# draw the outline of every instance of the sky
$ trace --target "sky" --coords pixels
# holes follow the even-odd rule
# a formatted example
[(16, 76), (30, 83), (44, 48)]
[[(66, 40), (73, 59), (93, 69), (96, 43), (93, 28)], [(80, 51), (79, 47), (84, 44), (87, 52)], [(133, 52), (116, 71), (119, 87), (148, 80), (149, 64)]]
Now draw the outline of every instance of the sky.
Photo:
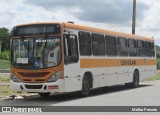
[[(78, 0), (24, 0), (0, 0), (0, 27), (6, 27), (10, 29), (16, 25), (18, 24), (22, 24), (36, 22), (65, 22), (72, 21), (77, 24), (106, 29), (109, 30), (118, 31), (120, 32), (131, 33), (132, 29), (132, 10), (133, 0)], [(154, 37), (157, 45), (160, 45), (160, 7), (159, 0), (137, 0), (136, 29), (136, 34), (139, 35), (143, 36)]]

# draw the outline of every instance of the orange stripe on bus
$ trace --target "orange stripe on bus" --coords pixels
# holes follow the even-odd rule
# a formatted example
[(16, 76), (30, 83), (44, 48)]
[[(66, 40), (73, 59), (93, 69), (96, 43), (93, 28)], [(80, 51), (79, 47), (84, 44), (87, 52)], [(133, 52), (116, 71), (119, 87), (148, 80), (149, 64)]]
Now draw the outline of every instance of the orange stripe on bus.
[(126, 66), (137, 66), (152, 65), (156, 65), (156, 59), (145, 59), (147, 60), (141, 59), (80, 59), (80, 68), (89, 68), (104, 67), (111, 67)]

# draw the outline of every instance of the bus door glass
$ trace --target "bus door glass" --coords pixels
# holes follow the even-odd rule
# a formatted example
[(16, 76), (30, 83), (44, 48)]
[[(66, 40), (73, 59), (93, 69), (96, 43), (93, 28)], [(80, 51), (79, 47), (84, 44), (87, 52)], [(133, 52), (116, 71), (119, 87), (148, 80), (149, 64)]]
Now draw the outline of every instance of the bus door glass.
[(70, 35), (66, 34), (68, 35), (64, 35), (64, 40), (63, 38), (64, 46), (64, 58), (65, 64), (75, 63), (78, 62), (79, 57), (78, 56), (78, 51), (77, 36), (75, 35)]

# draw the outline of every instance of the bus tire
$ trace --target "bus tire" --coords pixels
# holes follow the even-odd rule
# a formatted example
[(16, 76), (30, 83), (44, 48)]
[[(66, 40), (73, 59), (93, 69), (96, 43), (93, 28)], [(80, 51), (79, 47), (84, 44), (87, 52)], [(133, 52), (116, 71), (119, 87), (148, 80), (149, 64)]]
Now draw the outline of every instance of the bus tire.
[(135, 70), (133, 76), (133, 82), (131, 83), (127, 83), (124, 85), (128, 88), (137, 88), (139, 85), (139, 74), (138, 70)]
[(88, 96), (90, 92), (90, 82), (88, 78), (89, 77), (84, 77), (83, 79), (82, 88), (81, 95), (84, 97)]
[(51, 94), (49, 93), (40, 93), (38, 94), (42, 97), (47, 97)]
[(133, 88), (137, 88), (139, 85), (139, 72), (137, 70), (135, 71), (133, 77), (134, 75), (133, 80)]

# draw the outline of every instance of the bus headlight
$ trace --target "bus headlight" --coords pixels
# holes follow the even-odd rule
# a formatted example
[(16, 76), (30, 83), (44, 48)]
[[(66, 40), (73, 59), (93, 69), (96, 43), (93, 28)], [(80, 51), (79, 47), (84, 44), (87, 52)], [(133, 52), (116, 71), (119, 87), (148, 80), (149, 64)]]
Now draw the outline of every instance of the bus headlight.
[(20, 82), (19, 78), (15, 75), (14, 75), (12, 72), (11, 77), (14, 82)]
[(57, 81), (60, 76), (62, 75), (62, 71), (60, 71), (58, 72), (51, 77), (49, 78), (48, 82), (53, 82)]

